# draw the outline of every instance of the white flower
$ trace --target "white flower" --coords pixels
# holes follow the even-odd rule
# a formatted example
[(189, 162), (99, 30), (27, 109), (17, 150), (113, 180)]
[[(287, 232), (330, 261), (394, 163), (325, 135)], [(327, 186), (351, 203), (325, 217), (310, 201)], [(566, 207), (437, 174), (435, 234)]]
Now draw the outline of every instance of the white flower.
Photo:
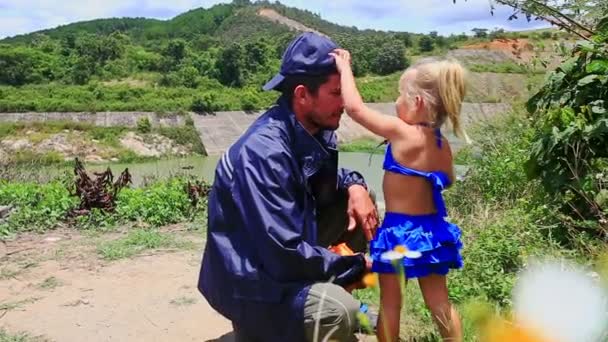
[(404, 258), (404, 254), (396, 251), (389, 251), (382, 253), (381, 258), (382, 260), (389, 261), (393, 261), (400, 260)]
[(404, 258), (415, 259), (419, 258), (423, 255), (417, 251), (411, 251), (403, 246), (397, 246), (394, 250), (385, 252), (381, 256), (381, 260), (392, 261), (400, 260)]
[(523, 272), (514, 290), (514, 305), (515, 315), (520, 323), (540, 329), (542, 333), (553, 341), (565, 342), (588, 341), (600, 341), (604, 333), (608, 319), (608, 303), (606, 295), (596, 280), (589, 276), (583, 271), (573, 266), (555, 262), (549, 262), (541, 264), (535, 264)]

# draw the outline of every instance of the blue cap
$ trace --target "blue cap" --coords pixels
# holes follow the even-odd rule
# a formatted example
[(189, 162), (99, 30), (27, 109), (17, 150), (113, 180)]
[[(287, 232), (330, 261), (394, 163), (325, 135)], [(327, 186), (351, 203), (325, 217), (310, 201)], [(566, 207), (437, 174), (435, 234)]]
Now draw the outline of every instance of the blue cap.
[(287, 75), (295, 75), (299, 74), (312, 75), (322, 75), (331, 73), (336, 70), (334, 58), (328, 54), (339, 47), (337, 44), (328, 38), (319, 34), (311, 32), (306, 32), (295, 38), (289, 45), (283, 55), (280, 72), (271, 79), (262, 89), (266, 91), (274, 89), (284, 80)]

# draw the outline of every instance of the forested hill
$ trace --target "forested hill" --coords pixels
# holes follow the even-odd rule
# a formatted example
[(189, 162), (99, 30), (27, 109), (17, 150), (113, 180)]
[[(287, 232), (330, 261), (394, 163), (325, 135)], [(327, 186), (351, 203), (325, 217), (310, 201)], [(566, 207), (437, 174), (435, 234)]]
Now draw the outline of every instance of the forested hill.
[[(328, 22), (312, 12), (268, 2), (235, 1), (229, 4), (219, 4), (207, 9), (203, 8), (194, 9), (167, 20), (139, 18), (112, 18), (73, 23), (55, 28), (7, 38), (0, 41), (0, 84), (13, 85), (59, 82), (70, 84), (84, 84), (93, 79), (107, 80), (124, 78), (139, 73), (172, 73), (185, 79), (206, 76), (228, 86), (240, 86), (268, 77), (269, 66), (275, 67), (285, 46), (298, 33), (288, 22), (296, 22), (307, 28), (325, 33), (356, 54), (355, 67), (357, 75), (372, 74), (387, 74), (406, 66), (405, 51), (423, 36), (401, 32), (387, 32), (357, 29)], [(450, 41), (463, 40), (462, 35), (445, 38), (430, 34), (437, 47), (448, 46)], [(169, 77), (163, 81), (163, 85), (177, 85), (192, 86), (192, 82)], [(433, 49), (432, 43), (427, 49)]]

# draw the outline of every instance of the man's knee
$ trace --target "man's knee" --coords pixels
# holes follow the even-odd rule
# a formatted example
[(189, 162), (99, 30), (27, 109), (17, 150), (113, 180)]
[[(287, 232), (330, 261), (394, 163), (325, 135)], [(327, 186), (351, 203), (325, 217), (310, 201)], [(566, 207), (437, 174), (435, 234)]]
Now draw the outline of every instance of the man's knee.
[[(349, 341), (354, 340), (354, 334), (357, 330), (359, 325), (357, 315), (359, 309), (360, 303), (341, 287), (337, 285), (328, 283), (313, 285), (308, 296), (305, 309), (305, 322), (307, 335), (307, 339), (311, 341), (316, 339), (323, 340), (329, 335), (329, 340)], [(315, 337), (315, 330), (317, 334)]]

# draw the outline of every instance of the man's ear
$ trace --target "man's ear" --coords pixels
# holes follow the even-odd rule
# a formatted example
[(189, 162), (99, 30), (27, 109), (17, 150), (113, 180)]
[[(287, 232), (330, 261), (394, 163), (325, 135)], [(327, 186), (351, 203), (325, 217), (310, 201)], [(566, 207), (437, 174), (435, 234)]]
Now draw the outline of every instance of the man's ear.
[(299, 85), (295, 87), (294, 91), (294, 95), (293, 99), (300, 105), (304, 105), (308, 101), (309, 93), (309, 92), (306, 86), (302, 85)]

